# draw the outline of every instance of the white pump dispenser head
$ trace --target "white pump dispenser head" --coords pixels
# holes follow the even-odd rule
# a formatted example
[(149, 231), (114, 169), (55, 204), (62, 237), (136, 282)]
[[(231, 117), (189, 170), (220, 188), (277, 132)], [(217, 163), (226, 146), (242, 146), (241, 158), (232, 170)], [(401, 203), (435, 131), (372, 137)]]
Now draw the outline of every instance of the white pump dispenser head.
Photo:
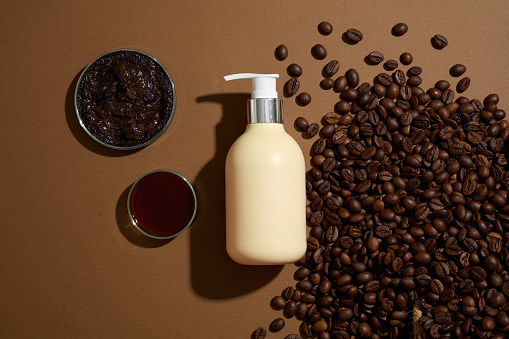
[(280, 76), (277, 74), (240, 73), (224, 76), (225, 81), (244, 79), (252, 79), (252, 89), (251, 98), (248, 102), (248, 121), (250, 124), (255, 123), (282, 123), (282, 101), (278, 99), (278, 95), (276, 89), (276, 80)]
[(241, 79), (252, 79), (252, 90), (251, 99), (263, 99), (278, 98), (276, 87), (276, 78), (280, 78), (278, 74), (267, 74), (245, 73), (241, 73), (237, 74), (223, 76), (226, 81)]

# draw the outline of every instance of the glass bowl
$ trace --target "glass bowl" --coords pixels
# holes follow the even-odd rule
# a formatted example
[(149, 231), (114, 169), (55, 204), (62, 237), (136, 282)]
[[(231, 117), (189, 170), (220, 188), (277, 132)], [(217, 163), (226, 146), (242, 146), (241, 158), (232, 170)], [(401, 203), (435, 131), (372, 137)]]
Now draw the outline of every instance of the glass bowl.
[(92, 61), (83, 71), (78, 80), (74, 96), (75, 109), (79, 123), (88, 135), (101, 145), (118, 150), (131, 150), (145, 147), (162, 135), (169, 125), (173, 117), (175, 109), (175, 90), (173, 82), (168, 72), (155, 58), (141, 51), (130, 49), (116, 49), (103, 54)]
[(178, 173), (168, 170), (156, 170), (147, 173), (140, 177), (132, 186), (129, 192), (127, 204), (128, 213), (132, 223), (141, 233), (149, 237), (157, 239), (168, 239), (173, 238), (185, 231), (192, 223), (196, 215), (197, 207), (197, 200), (195, 192), (188, 180)]

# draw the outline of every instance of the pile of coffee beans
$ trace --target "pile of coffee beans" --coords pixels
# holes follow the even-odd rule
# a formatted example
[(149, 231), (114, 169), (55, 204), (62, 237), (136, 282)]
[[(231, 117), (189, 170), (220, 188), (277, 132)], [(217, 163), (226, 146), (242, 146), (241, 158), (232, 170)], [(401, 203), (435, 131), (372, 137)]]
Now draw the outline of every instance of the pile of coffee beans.
[[(481, 100), (456, 95), (448, 81), (440, 80), (427, 90), (421, 88), (421, 68), (415, 65), (404, 72), (393, 59), (383, 65), (386, 71), (379, 74), (372, 83), (361, 83), (358, 71), (350, 69), (335, 79), (332, 88), (339, 93), (340, 101), (322, 118), (322, 127), (299, 116), (294, 126), (309, 137), (318, 136), (311, 148), (311, 168), (307, 173), (307, 216), (309, 231), (306, 255), (298, 262), (294, 276), (296, 283), (271, 300), (271, 308), (282, 311), (286, 318), (295, 317), (301, 321), (300, 335), (304, 337), (335, 338), (505, 338), (509, 331), (509, 226), (507, 146), (509, 127), (505, 111), (498, 107), (499, 95), (491, 94)], [(443, 48), (448, 44), (445, 37), (436, 34), (431, 40), (434, 48)], [(450, 76), (461, 77), (466, 71), (465, 65), (457, 64), (450, 68)], [(400, 23), (392, 28), (392, 35), (400, 36), (408, 32), (408, 25)], [(350, 28), (345, 34), (358, 43), (362, 38), (362, 32)], [(464, 77), (457, 84), (457, 93), (466, 90), (471, 80)], [(404, 66), (413, 63), (412, 54), (404, 52), (399, 59)], [(271, 325), (271, 331), (282, 330), (282, 318)], [(382, 63), (382, 55), (373, 54), (375, 63)]]

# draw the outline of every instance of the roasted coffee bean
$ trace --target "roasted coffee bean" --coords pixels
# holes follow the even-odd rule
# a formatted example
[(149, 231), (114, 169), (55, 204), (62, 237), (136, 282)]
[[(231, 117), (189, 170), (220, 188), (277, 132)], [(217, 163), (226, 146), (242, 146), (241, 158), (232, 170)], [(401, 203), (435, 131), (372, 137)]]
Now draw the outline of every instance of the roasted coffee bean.
[(447, 40), (444, 36), (440, 35), (436, 35), (431, 39), (432, 43), (432, 46), (437, 49), (441, 49), (445, 48), (448, 44), (448, 42)]
[(274, 308), (276, 310), (282, 310), (286, 304), (286, 300), (281, 296), (277, 296), (273, 297), (270, 303), (273, 309)]
[(285, 327), (285, 322), (283, 318), (278, 318), (274, 320), (273, 320), (269, 326), (269, 330), (272, 332), (278, 332), (283, 329), (284, 325)]
[(318, 134), (319, 130), (319, 125), (316, 123), (312, 123), (307, 127), (306, 132), (308, 136), (309, 137), (313, 137)]
[(318, 25), (318, 29), (319, 33), (325, 36), (330, 35), (333, 31), (333, 27), (331, 23), (324, 21), (323, 21)]
[(281, 295), (281, 296), (287, 300), (292, 299), (295, 291), (292, 287), (288, 287), (284, 289)]
[[(339, 76), (335, 81), (334, 89), (338, 92), (341, 92), (347, 88), (348, 84), (347, 80), (345, 76)], [(349, 108), (347, 112), (351, 111), (350, 110)]]
[(322, 60), (326, 58), (327, 56), (327, 52), (326, 48), (322, 45), (321, 44), (317, 44), (313, 46), (311, 50), (311, 53), (314, 58), (318, 60)]
[(445, 89), (442, 94), (442, 98), (441, 99), (444, 103), (444, 104), (448, 105), (449, 104), (453, 101), (454, 97), (454, 92), (450, 89)]
[(413, 66), (407, 71), (409, 76), (417, 76), (421, 74), (422, 72), (422, 71), (421, 67), (415, 66)]
[(456, 89), (458, 93), (461, 93), (467, 90), (470, 85), (470, 78), (468, 77), (463, 77), (458, 83)]
[(286, 84), (286, 91), (288, 95), (288, 96), (292, 96), (298, 92), (300, 86), (300, 82), (298, 78), (296, 77), (292, 77)]
[(324, 78), (326, 79), (322, 79), (320, 83), (320, 87), (325, 90), (328, 90), (333, 88), (335, 83), (333, 79), (329, 78)]
[(352, 28), (351, 28), (346, 31), (346, 37), (349, 41), (353, 43), (357, 43), (361, 41), (363, 39), (363, 35), (359, 30)]
[(393, 74), (393, 78), (394, 82), (400, 86), (401, 86), (405, 85), (406, 79), (405, 75), (404, 74), (401, 70), (396, 70)]
[(370, 53), (369, 53), (367, 57), (370, 63), (374, 64), (378, 64), (382, 62), (384, 59), (384, 57), (382, 53), (378, 51), (374, 51)]
[(281, 61), (286, 59), (288, 56), (288, 50), (287, 46), (283, 45), (279, 45), (275, 50), (275, 57), (279, 60)]
[[(380, 73), (376, 78), (377, 82), (382, 85), (387, 87), (387, 86), (391, 85), (393, 81), (391, 76), (389, 74), (385, 73)], [(398, 91), (399, 93), (399, 90)]]
[(307, 106), (311, 101), (311, 97), (309, 93), (305, 92), (301, 92), (296, 98), (295, 100), (298, 105), (303, 106)]
[(401, 36), (407, 33), (408, 29), (408, 25), (404, 23), (398, 23), (392, 27), (391, 32), (394, 36)]
[(359, 76), (358, 72), (354, 69), (350, 69), (345, 72), (345, 76), (349, 86), (352, 88), (354, 88), (358, 86), (359, 82)]
[(384, 64), (384, 68), (388, 71), (392, 71), (398, 68), (399, 65), (397, 61), (390, 59), (392, 60), (387, 60)]
[(266, 337), (266, 329), (262, 327), (257, 328), (252, 334), (252, 339), (265, 339)]
[[(284, 313), (285, 317), (290, 318), (294, 317), (295, 316), (297, 312), (298, 306), (296, 302), (292, 300), (289, 300), (284, 309)], [(283, 325), (284, 327), (284, 324)]]
[(413, 61), (413, 57), (410, 53), (406, 52), (405, 52), (400, 55), (400, 62), (404, 65), (410, 65)]
[(302, 69), (300, 65), (293, 63), (287, 67), (287, 71), (290, 76), (294, 77), (298, 77), (302, 75)]
[(335, 75), (338, 71), (340, 66), (338, 61), (336, 60), (331, 60), (324, 68), (324, 72), (325, 72), (327, 76), (331, 76)]
[(309, 126), (309, 124), (306, 118), (302, 117), (298, 117), (295, 121), (295, 125), (296, 129), (303, 132), (304, 131), (306, 131)]
[(449, 71), (450, 75), (454, 77), (458, 77), (462, 75), (466, 72), (466, 69), (465, 65), (461, 64), (456, 64), (452, 66)]
[[(351, 69), (334, 81), (330, 77), (335, 71), (330, 61), (321, 72), (328, 82), (319, 84), (324, 89), (333, 87), (340, 97), (333, 111), (323, 115), (322, 128), (315, 124), (321, 135), (311, 145), (311, 168), (306, 174), (306, 222), (310, 228), (306, 254), (296, 263), (299, 267), (295, 273), (296, 285), (281, 292), (283, 314), (288, 317), (295, 316), (303, 322), (301, 330), (304, 334), (321, 338), (363, 336), (376, 338), (399, 335), (405, 323), (412, 321), (409, 316), (415, 302), (419, 300), (423, 315), (419, 321), (427, 337), (448, 337), (502, 335), (501, 329), (509, 325), (509, 315), (506, 324), (499, 323), (496, 317), (509, 309), (506, 302), (509, 295), (509, 243), (506, 238), (509, 231), (509, 208), (507, 204), (509, 185), (505, 144), (509, 137), (509, 124), (504, 120), (506, 113), (497, 106), (501, 98), (494, 94), (480, 100), (463, 97), (456, 98), (449, 82), (441, 79), (429, 90), (422, 89), (421, 68), (414, 65), (405, 74), (395, 66), (393, 74), (380, 73), (372, 83), (360, 83), (359, 74)], [(459, 64), (451, 67), (450, 74), (454, 77), (462, 76), (465, 71)], [(311, 124), (299, 120), (295, 125), (298, 130), (307, 132)], [(409, 55), (402, 56), (402, 64), (409, 64)]]

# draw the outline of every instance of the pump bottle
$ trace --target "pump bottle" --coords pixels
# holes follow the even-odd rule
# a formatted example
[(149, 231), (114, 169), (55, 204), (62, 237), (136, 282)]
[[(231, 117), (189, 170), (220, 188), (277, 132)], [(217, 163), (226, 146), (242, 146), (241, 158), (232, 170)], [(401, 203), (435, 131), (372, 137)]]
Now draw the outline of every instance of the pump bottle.
[(277, 265), (296, 262), (306, 253), (306, 217), (305, 164), (302, 152), (298, 144), (284, 129), (282, 122), (282, 102), (277, 98), (276, 83), (277, 74), (264, 74), (242, 73), (223, 77), (227, 81), (241, 79), (252, 79), (253, 90), (248, 105), (248, 124), (244, 133), (234, 142), (228, 153), (225, 166), (226, 244), (228, 254), (237, 263), (247, 265)]

